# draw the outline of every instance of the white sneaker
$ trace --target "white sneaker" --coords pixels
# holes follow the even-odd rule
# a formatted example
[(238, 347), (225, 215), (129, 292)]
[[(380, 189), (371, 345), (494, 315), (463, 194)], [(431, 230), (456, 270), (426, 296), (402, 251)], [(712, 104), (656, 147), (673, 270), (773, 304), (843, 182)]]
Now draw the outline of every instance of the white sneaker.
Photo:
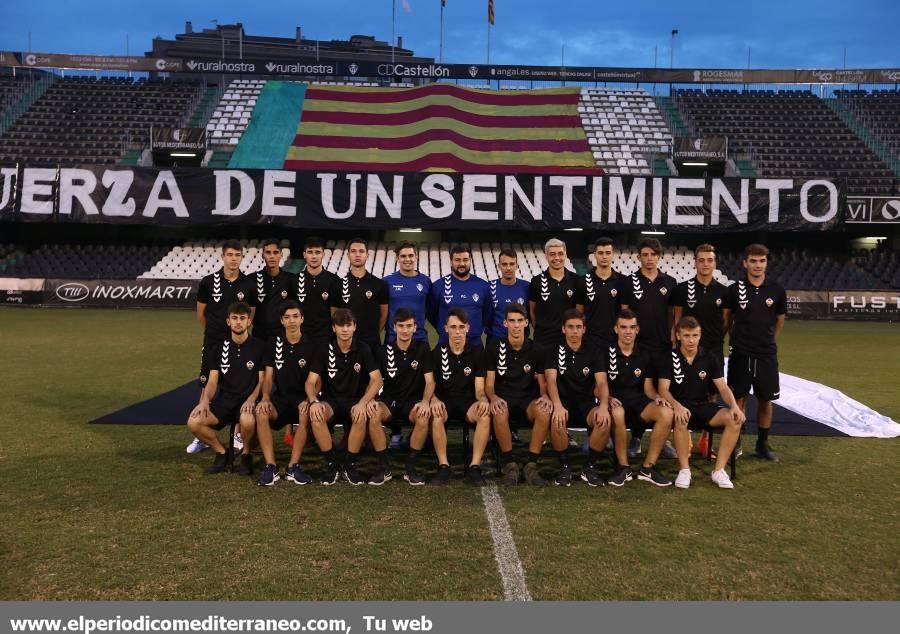
[(239, 430), (236, 429), (234, 433), (233, 442), (234, 449), (237, 451), (242, 451), (244, 446), (243, 440)]
[(719, 488), (728, 489), (733, 489), (734, 485), (729, 476), (725, 470), (713, 470), (711, 474), (711, 478), (714, 483), (718, 485)]
[(681, 469), (678, 473), (674, 484), (676, 488), (686, 489), (690, 487), (692, 477), (690, 469)]
[(195, 438), (186, 448), (186, 452), (189, 454), (196, 454), (208, 449), (208, 445), (207, 445), (202, 441)]

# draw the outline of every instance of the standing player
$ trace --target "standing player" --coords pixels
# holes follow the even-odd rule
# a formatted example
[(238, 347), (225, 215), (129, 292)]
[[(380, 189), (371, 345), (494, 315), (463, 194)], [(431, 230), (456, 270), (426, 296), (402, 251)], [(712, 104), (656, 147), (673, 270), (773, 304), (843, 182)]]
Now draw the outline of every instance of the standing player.
[(632, 310), (624, 308), (620, 311), (615, 327), (617, 338), (616, 346), (609, 348), (606, 367), (610, 390), (612, 416), (614, 421), (615, 447), (618, 466), (608, 484), (620, 487), (633, 478), (624, 448), (626, 426), (641, 433), (646, 425), (653, 427), (646, 457), (636, 477), (658, 486), (668, 486), (673, 483), (654, 467), (667, 438), (673, 429), (673, 411), (658, 394), (654, 386), (655, 362), (648, 349), (636, 342), (639, 332), (638, 320)]
[[(431, 399), (434, 393), (435, 382), (431, 364), (431, 352), (426, 342), (413, 339), (416, 326), (415, 315), (410, 309), (401, 308), (394, 315), (395, 342), (386, 344), (379, 352), (378, 357), (384, 381), (383, 392), (376, 402), (377, 412), (374, 416), (380, 425), (390, 422), (401, 423), (411, 423), (414, 427), (409, 439), (410, 449), (403, 479), (413, 486), (425, 485), (425, 478), (417, 471), (417, 462), (428, 435), (431, 409)], [(439, 464), (438, 472), (431, 484), (445, 484), (449, 482), (450, 469), (447, 454), (447, 438), (443, 425), (432, 426), (432, 435)], [(390, 473), (385, 477), (390, 480)]]
[[(282, 303), (280, 323), (283, 332), (275, 335), (268, 341), (264, 363), (265, 373), (261, 398), (256, 408), (256, 433), (266, 461), (266, 467), (256, 483), (261, 486), (272, 486), (280, 477), (274, 454), (274, 446), (271, 429), (280, 429), (287, 425), (298, 424), (290, 460), (285, 475), (288, 480), (300, 485), (310, 484), (313, 480), (299, 467), (299, 456), (306, 444), (309, 430), (308, 405), (305, 393), (305, 385), (315, 353), (315, 344), (302, 336), (303, 314), (295, 300), (288, 300)], [(336, 469), (325, 469), (334, 473), (332, 482), (337, 478)]]
[(252, 334), (264, 341), (282, 332), (281, 313), (281, 303), (293, 296), (296, 286), (296, 278), (280, 268), (282, 253), (278, 240), (268, 239), (263, 242), (263, 258), (265, 262), (265, 267), (251, 276), (250, 280), (254, 285), (254, 292), (257, 306), (255, 314)]
[[(417, 268), (417, 248), (414, 242), (404, 241), (396, 245), (395, 252), (399, 266), (397, 271), (386, 276), (383, 281), (387, 284), (388, 300), (388, 323), (392, 323), (394, 313), (401, 308), (406, 308), (413, 311), (416, 321), (416, 330), (413, 336), (415, 340), (428, 341), (426, 328), (427, 310), (427, 302), (432, 284), (429, 277), (419, 272)], [(385, 334), (385, 342), (389, 343), (394, 341), (396, 334), (391, 328), (387, 328)]]
[(751, 388), (758, 401), (758, 435), (756, 450), (757, 456), (776, 463), (779, 459), (767, 443), (773, 415), (773, 402), (780, 394), (776, 339), (783, 328), (786, 314), (786, 293), (783, 287), (766, 276), (768, 248), (761, 244), (751, 244), (743, 251), (743, 264), (747, 275), (729, 287), (726, 296), (726, 331), (730, 332), (731, 353), (728, 364), (728, 383), (743, 410)]
[[(524, 306), (528, 301), (530, 283), (516, 277), (517, 267), (517, 256), (514, 250), (505, 248), (500, 251), (498, 258), (498, 266), (500, 273), (500, 279), (489, 281), (492, 309), (492, 316), (488, 332), (488, 343), (505, 338), (507, 334), (506, 328), (503, 324), (505, 316), (505, 306), (514, 303)], [(529, 334), (526, 328), (526, 339)]]
[(523, 471), (527, 484), (542, 486), (547, 483), (539, 474), (537, 468), (541, 447), (548, 432), (553, 405), (546, 394), (546, 386), (542, 371), (544, 364), (540, 351), (535, 343), (525, 338), (524, 333), (528, 323), (525, 308), (517, 304), (509, 304), (505, 309), (505, 325), (508, 331), (507, 337), (492, 343), (486, 354), (486, 370), (485, 392), (491, 404), (494, 431), (499, 448), (503, 484), (516, 485), (519, 479), (519, 465), (514, 461), (510, 422), (524, 422), (532, 426), (528, 457)]
[(576, 296), (577, 276), (566, 268), (566, 245), (561, 240), (553, 238), (546, 242), (544, 249), (548, 265), (546, 270), (532, 278), (529, 289), (529, 313), (534, 331), (534, 342), (545, 350), (557, 346), (562, 340), (561, 316), (565, 310), (575, 307), (584, 301)]
[(448, 345), (437, 345), (432, 352), (432, 366), (435, 373), (436, 390), (431, 404), (432, 424), (444, 426), (450, 420), (475, 425), (472, 446), (472, 455), (466, 475), (469, 483), (479, 487), (485, 484), (480, 464), (487, 445), (490, 433), (490, 403), (485, 393), (484, 349), (466, 344), (469, 327), (468, 314), (461, 307), (450, 308), (445, 326), (448, 337)]
[(347, 243), (347, 252), (351, 270), (341, 280), (341, 291), (338, 298), (340, 307), (350, 309), (357, 321), (357, 329), (355, 337), (368, 345), (373, 352), (381, 348), (381, 334), (384, 330), (388, 313), (388, 299), (387, 286), (384, 281), (369, 273), (365, 268), (368, 255), (367, 242), (360, 238), (354, 238)]
[(612, 268), (614, 251), (613, 240), (607, 237), (600, 237), (595, 243), (593, 249), (595, 267), (578, 280), (576, 295), (583, 303), (576, 307), (585, 314), (585, 339), (595, 346), (604, 349), (616, 344), (616, 336), (613, 328), (619, 311), (623, 288), (629, 279)]
[[(323, 483), (330, 484), (337, 480), (330, 468), (336, 462), (329, 424), (339, 422), (350, 427), (347, 458), (343, 476), (354, 486), (367, 483), (357, 469), (359, 453), (368, 432), (378, 460), (378, 472), (373, 478), (372, 484), (381, 484), (389, 477), (385, 438), (379, 422), (375, 417), (375, 397), (382, 386), (382, 377), (376, 361), (368, 346), (354, 339), (356, 324), (353, 314), (348, 309), (336, 309), (332, 318), (334, 339), (321, 347), (306, 381), (305, 389), (309, 404), (309, 414), (314, 436), (329, 465)], [(320, 385), (322, 400), (318, 397)]]
[[(621, 302), (623, 308), (628, 308), (633, 311), (640, 325), (637, 343), (656, 360), (666, 360), (672, 347), (672, 316), (671, 301), (677, 284), (676, 280), (658, 269), (659, 261), (663, 254), (662, 246), (658, 240), (650, 238), (640, 240), (638, 247), (639, 253), (640, 269), (626, 280)], [(629, 455), (639, 455), (641, 451), (641, 435), (632, 432), (632, 438), (629, 448)], [(664, 457), (675, 457), (673, 448), (666, 447)]]
[(491, 307), (489, 286), (487, 282), (471, 273), (472, 252), (468, 246), (456, 245), (450, 250), (452, 272), (433, 284), (430, 291), (430, 315), (429, 319), (439, 334), (439, 343), (446, 345), (448, 336), (445, 327), (450, 308), (460, 307), (467, 311), (470, 325), (468, 340), (469, 345), (482, 347), (482, 335), (490, 322)]
[(340, 294), (340, 279), (334, 274), (324, 269), (323, 265), (324, 253), (324, 244), (319, 238), (311, 237), (306, 239), (303, 252), (305, 263), (304, 270), (297, 275), (296, 298), (304, 315), (304, 335), (311, 341), (326, 341), (331, 335), (331, 317), (336, 297)]
[(234, 423), (238, 423), (244, 440), (239, 470), (240, 475), (252, 475), (252, 458), (250, 451), (255, 422), (253, 411), (263, 383), (263, 369), (264, 343), (257, 338), (248, 336), (252, 318), (252, 309), (246, 302), (238, 302), (230, 305), (226, 310), (230, 336), (218, 344), (210, 362), (208, 379), (197, 406), (191, 412), (187, 425), (193, 435), (216, 453), (215, 461), (206, 471), (211, 474), (224, 472), (231, 452), (220, 443), (216, 431)]
[(550, 431), (551, 443), (559, 459), (561, 469), (553, 483), (560, 486), (571, 486), (572, 475), (568, 460), (568, 442), (567, 429), (569, 425), (585, 425), (591, 429), (589, 440), (589, 462), (581, 474), (581, 479), (593, 488), (605, 484), (598, 472), (598, 463), (610, 435), (611, 418), (609, 412), (608, 390), (605, 366), (606, 349), (599, 349), (589, 344), (584, 337), (584, 315), (576, 309), (568, 309), (563, 315), (563, 325), (564, 341), (558, 347), (547, 352), (544, 372), (548, 396), (553, 403)]
[[(243, 257), (243, 248), (240, 242), (235, 240), (228, 240), (222, 244), (222, 268), (202, 279), (199, 285), (196, 307), (196, 317), (203, 330), (203, 346), (201, 350), (201, 368), (199, 378), (201, 390), (206, 387), (210, 369), (215, 361), (212, 356), (216, 354), (220, 344), (231, 336), (227, 321), (227, 310), (233, 303), (249, 301), (254, 291), (250, 280), (241, 272), (240, 267)], [(197, 453), (207, 448), (198, 437), (187, 446), (187, 453)], [(253, 308), (251, 308), (251, 323), (253, 319)]]
[[(675, 428), (675, 443), (678, 455), (679, 470), (674, 486), (680, 488), (688, 488), (692, 479), (689, 465), (689, 430), (724, 428), (715, 467), (711, 475), (713, 481), (721, 488), (732, 489), (733, 484), (724, 469), (740, 435), (741, 426), (745, 418), (723, 376), (722, 367), (715, 355), (700, 347), (702, 329), (697, 319), (691, 316), (681, 318), (676, 327), (677, 348), (672, 351), (670, 363), (661, 365), (659, 376), (659, 395), (673, 407)], [(719, 392), (728, 409), (708, 400), (708, 396), (712, 388)]]

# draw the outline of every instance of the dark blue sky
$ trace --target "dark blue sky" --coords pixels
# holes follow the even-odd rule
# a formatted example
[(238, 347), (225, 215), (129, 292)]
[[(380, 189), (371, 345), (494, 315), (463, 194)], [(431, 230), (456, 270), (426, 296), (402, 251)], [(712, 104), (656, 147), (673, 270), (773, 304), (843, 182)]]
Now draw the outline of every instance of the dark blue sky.
[[(653, 66), (656, 46), (659, 67), (669, 67), (671, 29), (676, 28), (675, 67), (746, 68), (748, 47), (752, 49), (752, 68), (841, 68), (846, 47), (848, 67), (900, 67), (900, 4), (897, 0), (819, 1), (802, 0), (715, 2), (672, 2), (637, 0), (606, 2), (599, 0), (495, 0), (496, 20), (492, 35), (491, 62), (558, 65), (564, 44), (566, 65)], [(25, 51), (30, 30), (33, 51), (96, 54), (124, 54), (127, 33), (131, 55), (145, 52), (156, 34), (169, 39), (183, 30), (185, 20), (193, 21), (195, 29), (242, 21), (248, 34), (294, 37), (294, 26), (301, 26), (306, 37), (314, 39), (345, 39), (352, 34), (365, 34), (389, 41), (391, 30), (391, 0), (220, 0), (216, 2), (153, 0), (138, 2), (131, 0), (37, 0), (5, 3), (0, 28), (0, 50)], [(487, 39), (486, 0), (446, 0), (444, 62), (481, 63), (486, 59)], [(407, 0), (413, 11), (408, 15), (397, 0), (397, 32), (417, 54), (438, 57), (440, 0)]]

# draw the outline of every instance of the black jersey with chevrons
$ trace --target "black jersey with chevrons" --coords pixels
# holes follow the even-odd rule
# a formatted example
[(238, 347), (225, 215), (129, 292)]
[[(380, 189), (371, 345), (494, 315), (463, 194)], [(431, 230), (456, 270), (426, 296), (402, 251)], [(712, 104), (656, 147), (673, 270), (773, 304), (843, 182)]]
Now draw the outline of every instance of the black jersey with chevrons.
[(547, 351), (544, 366), (545, 370), (555, 370), (557, 387), (560, 397), (564, 401), (573, 400), (586, 400), (594, 397), (594, 389), (596, 385), (595, 374), (606, 371), (605, 355), (600, 354), (602, 349), (583, 341), (578, 350), (574, 350), (565, 342)]
[(671, 346), (671, 302), (677, 282), (673, 277), (659, 271), (657, 277), (652, 281), (637, 270), (625, 280), (621, 303), (628, 306), (637, 315), (639, 330), (637, 338), (638, 343), (656, 350), (668, 350)]
[(421, 400), (424, 392), (425, 384), (425, 375), (432, 372), (431, 352), (426, 341), (412, 340), (408, 348), (404, 351), (396, 344), (387, 344), (378, 350), (378, 359), (384, 382), (382, 397), (383, 401), (412, 402)]
[(296, 286), (296, 299), (302, 308), (304, 316), (304, 322), (302, 328), (304, 335), (312, 340), (320, 340), (324, 341), (331, 338), (331, 307), (335, 302), (334, 298), (340, 293), (340, 280), (336, 275), (324, 269), (317, 275), (313, 276), (304, 269), (297, 275)]
[(264, 371), (265, 344), (258, 338), (250, 337), (242, 344), (235, 343), (230, 337), (220, 344), (213, 360), (211, 369), (219, 371), (218, 388), (221, 395), (230, 398), (245, 400), (256, 388), (260, 378), (259, 373)]
[(369, 346), (353, 338), (350, 349), (345, 353), (341, 351), (336, 341), (332, 340), (318, 349), (312, 371), (320, 376), (322, 383), (322, 394), (324, 399), (348, 402), (356, 402), (362, 397), (368, 386), (370, 372), (380, 369)]
[(658, 376), (662, 379), (667, 379), (671, 381), (669, 389), (673, 397), (683, 405), (696, 405), (708, 402), (708, 397), (713, 380), (723, 378), (723, 371), (719, 360), (712, 354), (700, 348), (692, 363), (689, 363), (679, 349), (673, 349), (666, 363), (660, 363)]
[(626, 398), (644, 394), (644, 381), (648, 378), (655, 378), (656, 373), (652, 353), (646, 347), (635, 345), (630, 355), (625, 355), (617, 345), (607, 348), (605, 360), (607, 376), (611, 396), (617, 398)]
[(286, 397), (297, 400), (302, 400), (306, 398), (304, 385), (316, 356), (316, 344), (305, 337), (295, 344), (290, 343), (284, 334), (280, 334), (268, 339), (264, 365), (273, 369), (274, 388), (276, 392)]
[(222, 340), (230, 338), (230, 330), (226, 324), (228, 307), (234, 302), (246, 302), (252, 306), (256, 305), (256, 296), (250, 279), (241, 272), (235, 280), (230, 281), (224, 277), (224, 268), (202, 278), (198, 288), (197, 301), (206, 305), (204, 313), (206, 323), (204, 335), (207, 339)]
[(585, 337), (589, 338), (595, 345), (609, 346), (615, 343), (616, 337), (613, 329), (621, 304), (622, 290), (628, 281), (627, 277), (613, 270), (608, 278), (600, 278), (593, 269), (584, 275), (579, 277), (577, 281), (576, 294), (583, 304), (585, 315)]
[(436, 386), (435, 392), (438, 398), (447, 403), (458, 401), (463, 404), (467, 404), (475, 400), (475, 378), (480, 377), (484, 378), (486, 373), (484, 351), (481, 347), (472, 347), (467, 344), (459, 355), (454, 354), (449, 345), (437, 345), (432, 352), (432, 365), (435, 376)]
[(335, 301), (334, 306), (350, 309), (357, 321), (356, 336), (369, 345), (380, 347), (380, 333), (379, 329), (380, 307), (388, 304), (388, 289), (386, 283), (381, 279), (367, 272), (361, 277), (357, 277), (349, 271), (346, 276), (340, 279), (340, 293), (334, 297)]
[(787, 299), (785, 290), (780, 284), (765, 277), (761, 286), (753, 286), (746, 277), (728, 287), (726, 303), (731, 312), (733, 324), (730, 340), (730, 344), (734, 351), (747, 355), (763, 357), (774, 356), (777, 352), (774, 329), (778, 316), (786, 314)]
[(569, 270), (564, 268), (564, 277), (559, 281), (553, 278), (548, 269), (533, 277), (530, 284), (528, 295), (529, 302), (535, 302), (534, 314), (536, 323), (534, 327), (534, 340), (541, 344), (554, 344), (562, 338), (562, 314), (566, 309), (574, 308), (577, 304), (582, 303), (576, 293), (578, 276)]
[(540, 388), (536, 374), (543, 374), (544, 360), (541, 356), (541, 348), (533, 342), (526, 339), (519, 350), (515, 350), (507, 338), (498, 340), (492, 342), (486, 354), (486, 370), (495, 372), (494, 390), (496, 395), (506, 400), (515, 399), (532, 400), (540, 396)]
[(254, 335), (266, 339), (282, 331), (282, 326), (280, 322), (281, 313), (280, 308), (284, 301), (295, 298), (296, 284), (296, 276), (280, 269), (277, 275), (273, 276), (264, 268), (247, 278), (253, 287), (257, 308), (254, 318)]
[(710, 352), (721, 355), (724, 340), (723, 325), (723, 311), (726, 307), (725, 302), (727, 287), (714, 279), (709, 285), (704, 285), (695, 278), (677, 284), (673, 299), (672, 305), (682, 307), (682, 316), (694, 316), (701, 325), (701, 345)]

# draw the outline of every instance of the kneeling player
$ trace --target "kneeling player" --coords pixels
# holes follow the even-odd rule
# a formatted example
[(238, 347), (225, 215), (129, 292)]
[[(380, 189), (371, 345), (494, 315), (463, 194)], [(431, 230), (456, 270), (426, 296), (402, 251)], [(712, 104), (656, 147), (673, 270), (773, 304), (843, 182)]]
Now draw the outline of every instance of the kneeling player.
[[(701, 326), (693, 316), (681, 318), (675, 331), (679, 347), (671, 352), (671, 363), (660, 366), (659, 383), (659, 394), (673, 407), (675, 424), (675, 444), (680, 469), (674, 485), (680, 488), (688, 488), (692, 479), (689, 467), (689, 430), (707, 430), (711, 428), (724, 428), (714, 469), (711, 475), (713, 481), (721, 488), (730, 489), (734, 486), (724, 468), (740, 436), (740, 432), (745, 416), (723, 378), (721, 365), (714, 355), (700, 348)], [(710, 383), (714, 385), (727, 407), (710, 402), (707, 398), (710, 388)]]
[[(385, 438), (379, 422), (375, 417), (376, 407), (373, 400), (382, 386), (382, 377), (372, 352), (368, 346), (354, 338), (356, 322), (352, 312), (347, 309), (337, 309), (332, 316), (332, 329), (336, 337), (320, 348), (306, 381), (305, 388), (309, 403), (309, 415), (314, 436), (327, 462), (323, 483), (328, 485), (336, 483), (338, 476), (330, 425), (338, 421), (349, 427), (347, 460), (344, 469), (344, 478), (354, 486), (367, 483), (357, 469), (357, 460), (368, 430), (378, 458), (379, 469), (373, 479), (385, 480), (388, 470)], [(321, 387), (322, 401), (317, 398)]]
[(507, 337), (493, 342), (486, 354), (487, 364), (485, 391), (490, 401), (494, 432), (500, 449), (500, 459), (503, 485), (516, 485), (519, 479), (519, 468), (513, 457), (510, 421), (527, 422), (532, 426), (532, 433), (524, 475), (527, 483), (538, 486), (546, 485), (546, 481), (539, 474), (537, 466), (541, 447), (547, 434), (553, 405), (546, 395), (546, 387), (542, 371), (544, 363), (537, 345), (525, 338), (524, 333), (529, 321), (524, 308), (518, 304), (508, 304), (505, 310), (504, 324), (507, 329)]
[(213, 464), (207, 469), (207, 473), (220, 473), (225, 471), (230, 454), (219, 441), (216, 431), (235, 423), (239, 424), (244, 443), (239, 470), (240, 475), (252, 475), (252, 459), (250, 448), (254, 433), (255, 421), (253, 411), (263, 383), (263, 369), (264, 343), (257, 338), (249, 336), (248, 330), (251, 322), (251, 310), (249, 305), (243, 302), (230, 304), (227, 310), (227, 322), (231, 336), (219, 345), (210, 364), (208, 379), (198, 404), (190, 414), (187, 425), (192, 434), (215, 451), (216, 456)]
[(266, 467), (256, 483), (261, 486), (271, 486), (281, 478), (275, 460), (271, 429), (280, 429), (287, 425), (298, 424), (291, 459), (285, 474), (287, 479), (299, 485), (312, 483), (312, 478), (302, 471), (299, 465), (300, 455), (306, 443), (309, 429), (308, 408), (305, 392), (305, 386), (314, 352), (314, 344), (302, 336), (303, 314), (297, 302), (290, 300), (283, 303), (280, 309), (280, 322), (285, 334), (277, 334), (268, 340), (265, 361), (265, 373), (261, 399), (256, 408), (256, 428), (258, 439), (266, 461)]
[(656, 393), (653, 380), (654, 371), (653, 356), (650, 350), (636, 344), (636, 338), (639, 328), (635, 314), (630, 309), (621, 309), (614, 328), (617, 336), (617, 345), (608, 349), (607, 370), (611, 396), (611, 412), (616, 426), (615, 435), (615, 445), (618, 467), (608, 484), (620, 487), (633, 478), (628, 466), (625, 445), (624, 427), (630, 424), (633, 434), (641, 435), (646, 426), (653, 426), (646, 458), (636, 477), (658, 486), (668, 486), (673, 483), (654, 467), (673, 426), (673, 413), (667, 402)]
[[(409, 440), (410, 450), (403, 478), (412, 486), (425, 485), (425, 478), (416, 470), (417, 460), (428, 436), (430, 416), (430, 404), (434, 389), (434, 378), (431, 366), (431, 353), (427, 342), (413, 339), (416, 328), (416, 315), (411, 309), (400, 308), (394, 313), (393, 322), (395, 340), (381, 348), (378, 356), (384, 382), (382, 394), (375, 403), (377, 410), (375, 418), (382, 426), (391, 423), (412, 423), (414, 427)], [(447, 454), (447, 439), (443, 425), (434, 425), (432, 434), (439, 463), (438, 473), (432, 481), (433, 484), (445, 484), (449, 482), (450, 471)], [(386, 472), (382, 481), (370, 480), (370, 484), (378, 485), (391, 478), (390, 473)]]
[(610, 435), (610, 419), (605, 363), (597, 348), (586, 344), (584, 340), (584, 316), (579, 310), (569, 309), (563, 313), (563, 343), (547, 351), (544, 373), (548, 395), (554, 405), (550, 429), (551, 443), (560, 460), (560, 471), (553, 483), (560, 486), (571, 486), (572, 475), (568, 460), (568, 437), (567, 430), (569, 425), (585, 425), (591, 429), (589, 440), (590, 461), (581, 474), (581, 479), (593, 488), (605, 484), (598, 472), (598, 463)]

